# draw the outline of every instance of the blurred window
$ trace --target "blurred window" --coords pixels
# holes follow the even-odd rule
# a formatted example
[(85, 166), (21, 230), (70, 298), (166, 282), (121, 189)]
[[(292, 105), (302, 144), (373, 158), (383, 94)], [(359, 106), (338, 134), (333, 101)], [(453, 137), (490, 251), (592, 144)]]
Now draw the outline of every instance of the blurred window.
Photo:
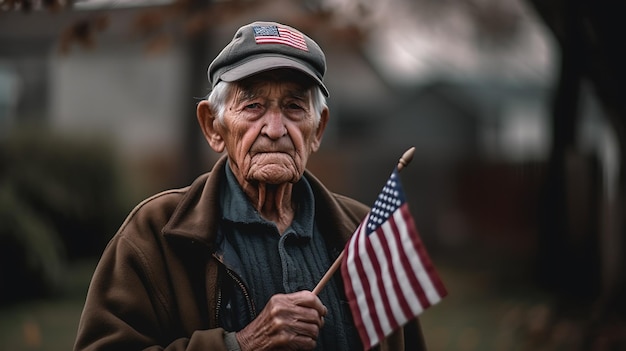
[(7, 65), (0, 63), (0, 137), (7, 134), (15, 119), (15, 113), (18, 101), (19, 93), (19, 79), (14, 69)]

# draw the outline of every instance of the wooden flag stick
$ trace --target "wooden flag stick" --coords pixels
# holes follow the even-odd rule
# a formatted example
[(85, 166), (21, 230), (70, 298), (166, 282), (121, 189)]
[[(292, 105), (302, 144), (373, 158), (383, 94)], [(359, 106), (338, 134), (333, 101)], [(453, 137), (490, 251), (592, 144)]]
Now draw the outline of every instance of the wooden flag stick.
[[(345, 248), (340, 254), (315, 287), (312, 292), (316, 295), (318, 295), (337, 270), (341, 265), (345, 252)], [(398, 161), (397, 170), (400, 171), (407, 166), (412, 161), (415, 150), (415, 147), (412, 147), (406, 151)]]

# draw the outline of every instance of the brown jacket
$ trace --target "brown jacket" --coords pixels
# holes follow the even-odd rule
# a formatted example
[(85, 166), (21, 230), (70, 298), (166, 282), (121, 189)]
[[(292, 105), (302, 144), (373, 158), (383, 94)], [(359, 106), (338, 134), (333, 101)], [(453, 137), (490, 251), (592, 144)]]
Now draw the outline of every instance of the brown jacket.
[[(219, 198), (220, 172), (214, 171), (201, 176), (188, 187), (160, 193), (140, 203), (130, 214), (107, 246), (96, 269), (90, 285), (80, 322), (74, 350), (227, 350), (223, 338), (224, 330), (217, 323), (217, 308), (219, 301), (220, 262), (214, 254), (217, 224), (220, 218)], [(357, 201), (330, 192), (308, 171), (306, 175), (313, 190), (316, 201), (316, 218), (329, 246), (341, 248), (369, 209)], [(415, 320), (404, 328), (413, 328), (405, 333), (401, 330), (386, 339), (380, 346), (380, 350), (406, 350), (419, 350), (425, 349), (419, 322)], [(214, 170), (222, 169), (227, 161), (223, 156), (215, 165)]]

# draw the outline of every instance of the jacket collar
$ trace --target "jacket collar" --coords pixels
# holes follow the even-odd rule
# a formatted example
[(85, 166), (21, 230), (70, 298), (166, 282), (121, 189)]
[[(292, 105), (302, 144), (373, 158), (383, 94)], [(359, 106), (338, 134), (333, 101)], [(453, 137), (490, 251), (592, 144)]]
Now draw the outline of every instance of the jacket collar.
[(189, 186), (184, 196), (177, 206), (169, 220), (163, 228), (162, 232), (164, 236), (170, 236), (181, 237), (201, 242), (207, 244), (213, 251), (213, 245), (217, 234), (218, 224), (220, 217), (220, 208), (219, 189), (223, 170), (227, 161), (227, 156), (223, 155), (215, 164), (211, 171), (200, 176)]
[[(227, 161), (227, 156), (223, 155), (215, 164), (211, 172), (206, 173), (197, 178), (188, 188), (183, 198), (177, 206), (169, 220), (163, 228), (162, 232), (164, 236), (182, 237), (189, 240), (203, 242), (214, 252), (221, 213), (219, 193), (222, 182), (226, 182), (224, 171)], [(322, 233), (327, 233), (326, 239), (336, 247), (342, 247), (349, 238), (354, 230), (354, 224), (344, 219), (342, 210), (335, 197), (319, 180), (307, 170), (304, 175), (309, 182), (315, 198), (316, 210), (316, 217)]]

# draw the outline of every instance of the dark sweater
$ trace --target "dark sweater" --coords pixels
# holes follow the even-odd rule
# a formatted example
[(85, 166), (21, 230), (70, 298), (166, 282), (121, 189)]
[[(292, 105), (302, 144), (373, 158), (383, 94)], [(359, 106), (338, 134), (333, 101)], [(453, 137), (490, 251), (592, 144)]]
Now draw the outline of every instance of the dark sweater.
[[(315, 201), (310, 185), (304, 177), (294, 186), (294, 197), (297, 207), (292, 224), (281, 235), (274, 223), (264, 220), (252, 205), (237, 182), (230, 168), (226, 166), (226, 177), (228, 186), (221, 192), (220, 199), (224, 220), (223, 233), (233, 249), (237, 257), (223, 257), (227, 261), (232, 261), (232, 265), (240, 268), (239, 274), (251, 293), (257, 312), (262, 310), (272, 295), (279, 293), (288, 293), (304, 290), (312, 290), (332, 263), (325, 243), (315, 223)], [(344, 298), (335, 281), (331, 281), (320, 294), (320, 298), (328, 310), (324, 326), (318, 339), (317, 350), (353, 350), (362, 349), (358, 336), (355, 331), (350, 313)]]

